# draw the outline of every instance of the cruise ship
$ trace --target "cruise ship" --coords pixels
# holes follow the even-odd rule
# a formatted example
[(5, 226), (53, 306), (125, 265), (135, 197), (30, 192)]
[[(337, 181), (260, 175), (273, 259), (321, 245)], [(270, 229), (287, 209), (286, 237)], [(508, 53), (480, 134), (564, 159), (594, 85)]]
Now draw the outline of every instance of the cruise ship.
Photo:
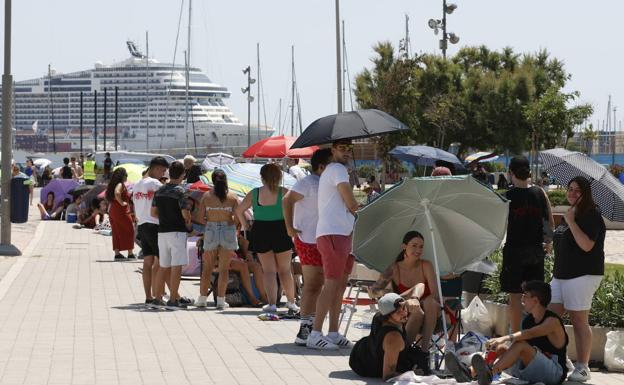
[[(63, 74), (50, 71), (49, 76), (36, 79), (14, 82), (14, 113), (13, 124), (16, 136), (15, 147), (29, 150), (50, 151), (54, 141), (57, 151), (75, 151), (80, 149), (80, 130), (82, 117), (83, 150), (102, 150), (159, 151), (180, 154), (192, 151), (200, 153), (220, 151), (237, 155), (247, 148), (248, 130), (225, 104), (224, 100), (231, 96), (227, 88), (213, 82), (201, 69), (192, 66), (188, 70), (188, 92), (185, 66), (161, 63), (153, 58), (147, 58), (138, 50), (133, 42), (127, 41), (130, 58), (108, 66), (97, 61), (93, 69)], [(250, 143), (272, 135), (273, 129), (266, 127), (252, 127)], [(117, 134), (117, 149), (114, 142)]]

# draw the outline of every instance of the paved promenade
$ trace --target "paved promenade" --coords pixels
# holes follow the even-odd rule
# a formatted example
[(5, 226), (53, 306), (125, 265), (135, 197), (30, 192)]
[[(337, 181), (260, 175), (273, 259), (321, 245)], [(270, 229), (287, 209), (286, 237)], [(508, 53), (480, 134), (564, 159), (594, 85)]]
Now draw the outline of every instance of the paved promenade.
[[(111, 238), (96, 234), (89, 230), (77, 230), (62, 222), (41, 222), (33, 218), (30, 224), (14, 226), (14, 243), (23, 248), (24, 256), (0, 259), (0, 365), (0, 384), (272, 384), (373, 384), (381, 382), (360, 379), (348, 369), (348, 352), (320, 353), (294, 346), (293, 341), (298, 325), (296, 321), (263, 322), (257, 319), (258, 309), (237, 308), (218, 313), (214, 308), (173, 311), (146, 310), (141, 304), (144, 298), (138, 269), (142, 262), (112, 262)], [(624, 375), (595, 373), (592, 383), (624, 385)], [(198, 282), (184, 281), (181, 290), (183, 295), (197, 297)], [(349, 337), (356, 340), (363, 335), (363, 330), (350, 328)]]

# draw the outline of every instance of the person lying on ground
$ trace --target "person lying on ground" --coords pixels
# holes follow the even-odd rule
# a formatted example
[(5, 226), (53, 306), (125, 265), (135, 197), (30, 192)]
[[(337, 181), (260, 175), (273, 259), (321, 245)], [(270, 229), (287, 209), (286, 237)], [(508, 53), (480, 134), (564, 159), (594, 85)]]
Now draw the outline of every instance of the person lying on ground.
[(373, 319), (370, 335), (359, 340), (355, 345), (350, 353), (349, 364), (353, 371), (360, 376), (382, 378), (386, 380), (410, 370), (426, 374), (430, 373), (427, 364), (427, 356), (418, 349), (408, 344), (405, 330), (405, 326), (408, 321), (408, 308), (407, 301), (397, 293), (387, 293), (379, 299), (378, 306), (379, 310)]
[(470, 382), (476, 377), (479, 385), (489, 385), (492, 381), (494, 376), (509, 368), (512, 375), (520, 379), (533, 383), (541, 382), (547, 385), (554, 385), (562, 383), (565, 379), (567, 374), (566, 361), (566, 352), (568, 341), (568, 337), (561, 318), (555, 313), (546, 308), (551, 300), (551, 288), (549, 284), (538, 280), (522, 283), (522, 304), (527, 314), (522, 323), (522, 330), (502, 337), (491, 339), (487, 342), (487, 349), (497, 352), (495, 362), (487, 363), (481, 354), (477, 353), (471, 359), (472, 367), (468, 368), (463, 365), (454, 353), (448, 351), (445, 355), (445, 363), (447, 368), (458, 382)]
[(370, 297), (377, 298), (388, 292), (393, 292), (399, 294), (406, 299), (410, 314), (406, 327), (407, 335), (407, 340), (410, 344), (415, 341), (420, 333), (421, 338), (419, 344), (423, 352), (428, 352), (436, 322), (440, 315), (440, 297), (438, 290), (437, 281), (433, 265), (428, 261), (422, 258), (424, 247), (424, 238), (418, 231), (409, 231), (404, 236), (400, 252), (394, 263), (390, 265), (371, 288)]

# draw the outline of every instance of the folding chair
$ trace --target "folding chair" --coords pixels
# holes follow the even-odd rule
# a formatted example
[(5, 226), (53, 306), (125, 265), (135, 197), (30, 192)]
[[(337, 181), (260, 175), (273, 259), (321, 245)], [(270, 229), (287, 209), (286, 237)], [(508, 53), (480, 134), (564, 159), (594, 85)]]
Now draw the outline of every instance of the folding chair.
[[(448, 278), (441, 278), (441, 284), (442, 296), (444, 300), (444, 315), (449, 320), (447, 326), (448, 342), (458, 342), (462, 329), (461, 322), (462, 298), (462, 276), (455, 276)], [(437, 321), (432, 338), (432, 346), (434, 357), (435, 367), (436, 371), (440, 369), (445, 348), (444, 344), (444, 332), (441, 316)]]
[[(339, 321), (339, 325), (341, 325), (345, 315), (348, 311), (349, 313), (345, 329), (343, 335), (347, 335), (348, 330), (354, 314), (357, 310), (357, 306), (369, 306), (371, 311), (376, 311), (376, 300), (366, 297), (361, 299), (360, 296), (361, 292), (368, 293), (368, 289), (377, 281), (373, 280), (363, 280), (354, 278), (349, 280), (347, 284), (349, 288), (346, 297), (342, 299), (342, 304), (341, 313)], [(356, 291), (354, 296), (351, 295), (355, 287)]]

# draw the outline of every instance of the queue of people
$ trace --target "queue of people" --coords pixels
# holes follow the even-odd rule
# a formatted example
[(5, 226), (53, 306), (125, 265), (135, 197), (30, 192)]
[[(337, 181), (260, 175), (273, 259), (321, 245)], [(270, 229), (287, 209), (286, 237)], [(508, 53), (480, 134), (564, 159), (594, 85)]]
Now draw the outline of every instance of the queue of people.
[[(131, 199), (125, 186), (127, 175), (122, 167), (111, 173), (104, 201), (94, 201), (89, 212), (79, 215), (79, 222), (97, 224), (107, 213), (112, 229), (114, 259), (133, 258), (135, 222), (143, 253), (143, 282), (146, 305), (167, 308), (206, 307), (214, 270), (219, 274), (213, 293), (217, 310), (227, 310), (226, 289), (230, 271), (237, 271), (253, 307), (263, 304), (262, 312), (276, 313), (283, 292), (286, 297), (285, 310), (300, 314), (300, 325), (294, 344), (318, 350), (350, 349), (355, 345), (338, 331), (342, 299), (354, 262), (351, 252), (351, 239), (356, 211), (360, 207), (354, 196), (347, 167), (352, 151), (351, 141), (341, 140), (315, 152), (311, 159), (312, 173), (302, 176), (290, 190), (282, 187), (282, 170), (274, 163), (265, 164), (260, 171), (262, 186), (249, 192), (242, 201), (229, 191), (227, 176), (221, 169), (211, 173), (213, 188), (194, 202), (181, 184), (194, 170), (190, 158), (170, 164), (162, 157), (153, 158), (143, 178), (135, 184)], [(470, 367), (461, 363), (453, 353), (446, 353), (445, 364), (459, 382), (477, 380), (480, 385), (491, 383), (495, 375), (508, 368), (520, 379), (556, 384), (564, 380), (586, 381), (591, 378), (588, 366), (591, 337), (588, 319), (592, 298), (604, 275), (604, 241), (606, 229), (598, 208), (592, 199), (590, 181), (578, 176), (567, 185), (567, 198), (571, 206), (562, 225), (555, 228), (549, 199), (541, 188), (531, 185), (529, 161), (524, 157), (514, 157), (509, 164), (509, 180), (512, 186), (505, 194), (510, 202), (506, 242), (503, 249), (503, 263), (500, 277), (502, 290), (509, 294), (510, 335), (490, 340), (488, 347), (494, 352), (486, 358), (475, 354)], [(442, 299), (433, 265), (422, 258), (426, 240), (418, 231), (406, 231), (395, 260), (371, 288), (370, 295), (377, 300), (379, 310), (369, 336), (351, 351), (350, 366), (359, 374), (387, 379), (415, 366), (428, 373), (427, 356), (436, 323), (441, 315)], [(186, 245), (189, 232), (202, 236), (202, 266), (198, 300), (185, 298), (178, 293), (182, 267), (188, 263)], [(567, 312), (573, 325), (578, 360), (571, 374), (567, 377), (566, 354), (568, 339), (561, 318)], [(296, 289), (292, 266), (293, 249), (300, 258), (304, 282), (299, 308), (296, 302)], [(59, 209), (52, 193), (38, 206), (43, 218), (56, 218)], [(544, 258), (554, 249), (554, 277), (549, 284), (544, 281)], [(76, 172), (69, 159), (62, 173), (73, 177)], [(431, 176), (451, 175), (449, 168), (437, 167)], [(322, 332), (328, 315), (327, 333)], [(369, 179), (371, 190), (378, 187)], [(170, 295), (165, 302), (166, 286)]]

